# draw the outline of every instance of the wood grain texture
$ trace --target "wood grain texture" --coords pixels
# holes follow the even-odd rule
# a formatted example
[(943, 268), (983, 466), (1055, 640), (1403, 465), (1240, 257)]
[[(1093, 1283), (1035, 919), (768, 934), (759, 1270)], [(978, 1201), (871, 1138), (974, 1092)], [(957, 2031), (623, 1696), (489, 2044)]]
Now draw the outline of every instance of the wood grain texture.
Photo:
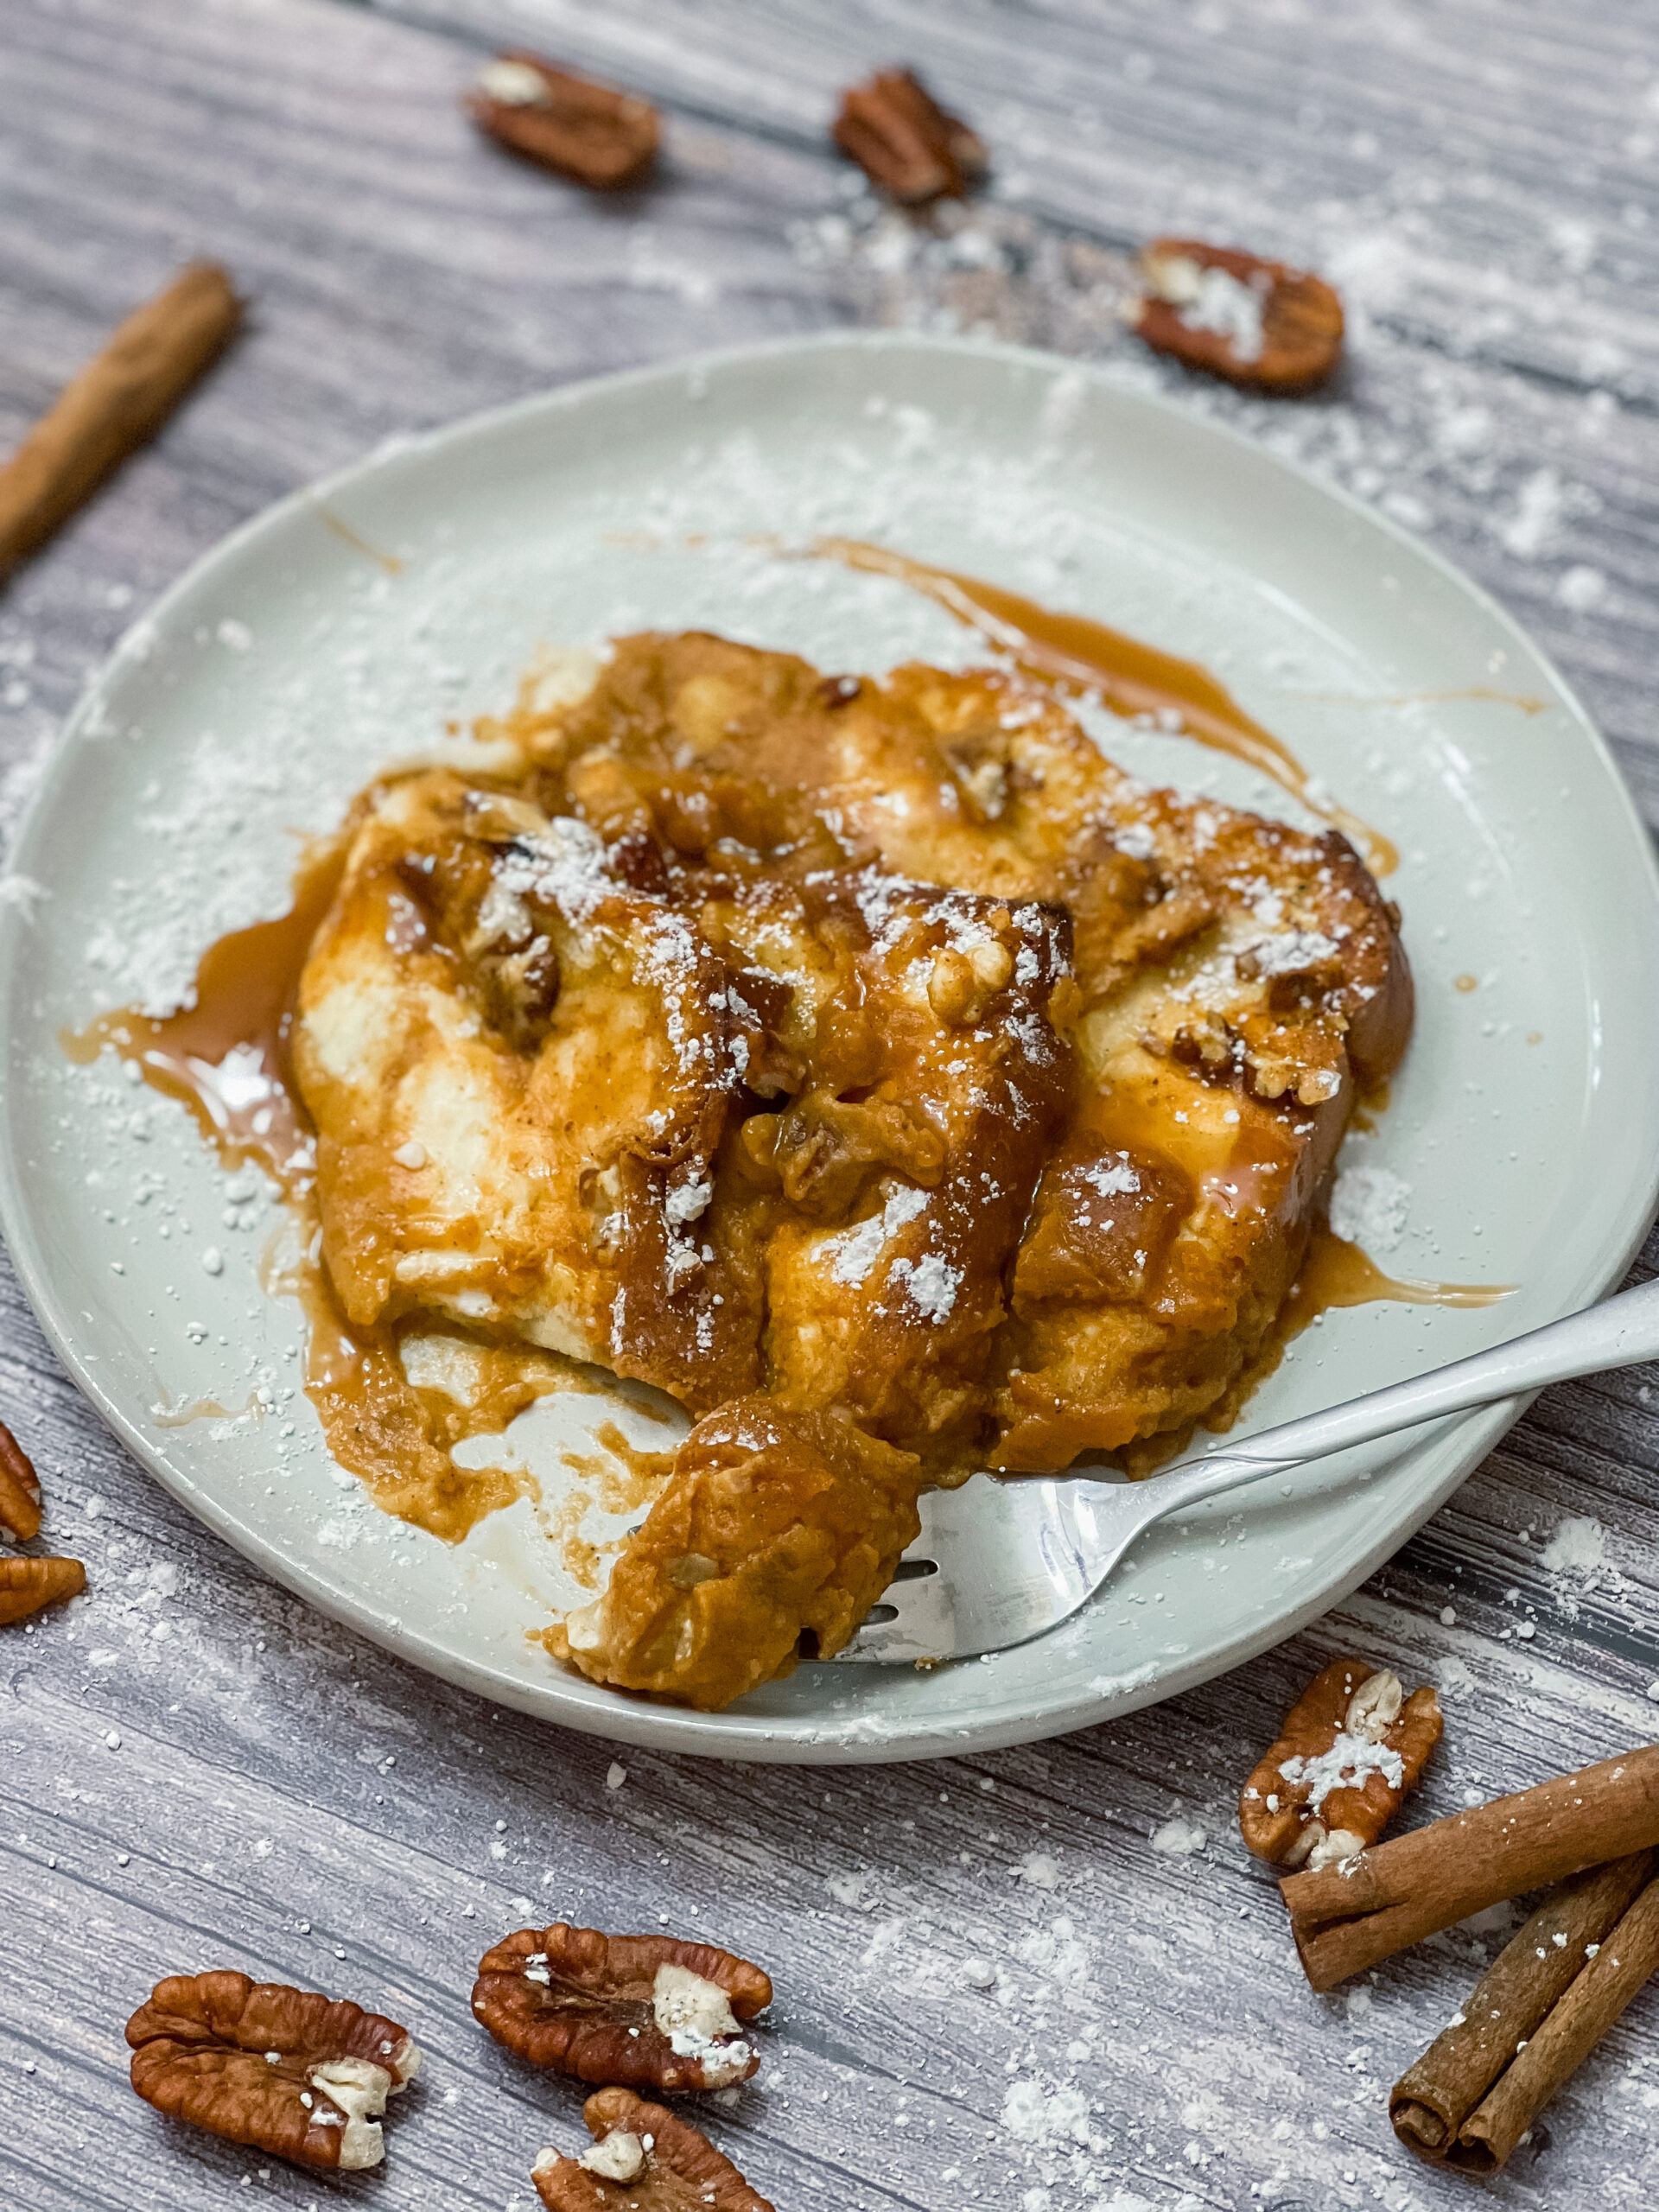
[[(1557, 654), (1617, 747), (1651, 820), (1659, 823), (1659, 732), (1642, 677), (1655, 649), (1655, 493), (1659, 474), (1659, 211), (1652, 175), (1659, 137), (1659, 48), (1628, 12), (1602, 3), (1582, 13), (1541, 0), (1373, 0), (1334, 10), (1305, 0), (1249, 6), (1158, 0), (379, 0), (385, 11), (485, 40), (526, 40), (680, 105), (704, 123), (744, 130), (822, 159), (837, 88), (885, 61), (910, 61), (992, 144), (996, 197), (1081, 239), (1122, 250), (1162, 232), (1210, 237), (1322, 270), (1342, 287), (1353, 333), (1349, 373), (1319, 404), (1298, 409), (1234, 397), (1166, 365), (1148, 380), (1251, 428), (1418, 529), (1499, 594)], [(1093, 347), (1144, 367), (1139, 342), (1121, 332)]]
[[(0, 1643), (0, 2196), (36, 2211), (194, 2212), (247, 2192), (280, 2203), (523, 2208), (540, 2144), (579, 2139), (575, 2093), (527, 2076), (467, 2016), (473, 1965), (501, 1932), (554, 1916), (711, 1936), (767, 1965), (779, 1987), (761, 2085), (709, 2112), (711, 2132), (782, 2209), (881, 2208), (1450, 2212), (1469, 2185), (1414, 2169), (1389, 2133), (1386, 2088), (1451, 2014), (1501, 1937), (1453, 1930), (1332, 1999), (1307, 1992), (1272, 1883), (1233, 1834), (1231, 1796), (1302, 1680), (1330, 1655), (1358, 1648), (1442, 1686), (1449, 1724), (1422, 1809), (1518, 1787), (1653, 1732), (1659, 1587), (1659, 1412), (1643, 1370), (1550, 1391), (1451, 1505), (1335, 1616), (1239, 1675), (1117, 1725), (1053, 1744), (937, 1766), (804, 1773), (622, 1753), (529, 1721), (436, 1684), (323, 1620), (225, 1551), (124, 1458), (59, 1371), (7, 1274), (0, 1275), (0, 1407), (47, 1478), (49, 1513), (37, 1548), (86, 1558), (89, 1595)], [(1362, 309), (1351, 372), (1332, 400), (1290, 413), (1191, 387), (1096, 326), (1107, 358), (1233, 416), (1415, 519), (1539, 627), (1659, 799), (1646, 699), (1658, 572), (1653, 71), (1636, 16), (1603, 0), (1568, 16), (1537, 4), (1016, 5), (927, 0), (617, 0), (373, 15), (315, 0), (12, 0), (0, 79), (0, 439), (12, 441), (122, 314), (193, 252), (224, 259), (255, 297), (252, 328), (187, 410), (0, 599), (0, 759), (10, 817), (84, 676), (145, 600), (235, 521), (386, 435), (583, 372), (868, 313), (931, 311), (926, 270), (882, 292), (855, 255), (822, 251), (842, 172), (819, 133), (832, 88), (876, 61), (917, 60), (999, 150), (1005, 214), (1067, 229), (1109, 256), (1153, 228), (1224, 229), (1266, 251), (1332, 264)], [(167, 2126), (126, 2089), (121, 2024), (161, 1973), (216, 1964), (339, 1991), (404, 2018), (432, 2052), (429, 2076), (391, 2117), (385, 2173), (327, 2183)], [(601, 203), (516, 166), (474, 136), (454, 104), (483, 46), (506, 31), (655, 92), (670, 107), (667, 179), (651, 194)], [(1646, 2212), (1659, 2164), (1659, 2004), (1649, 1992), (1552, 2110), (1487, 2199), (1548, 2212)]]

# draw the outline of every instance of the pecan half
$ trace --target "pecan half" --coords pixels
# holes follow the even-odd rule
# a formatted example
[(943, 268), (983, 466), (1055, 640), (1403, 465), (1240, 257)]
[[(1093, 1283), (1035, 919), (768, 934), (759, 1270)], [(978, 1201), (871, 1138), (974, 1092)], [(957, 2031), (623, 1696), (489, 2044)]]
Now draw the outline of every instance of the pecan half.
[(0, 1559), (0, 1625), (23, 1619), (48, 1605), (78, 1595), (86, 1588), (86, 1572), (80, 1561), (70, 1558), (33, 1557)]
[(35, 1469), (9, 1427), (0, 1422), (0, 1529), (21, 1542), (30, 1541), (38, 1534), (41, 1521), (42, 1493)]
[(741, 2033), (741, 2024), (772, 2002), (771, 1980), (758, 1967), (716, 1948), (658, 1936), (625, 1936), (557, 1923), (539, 1931), (524, 1929), (494, 1947), (481, 1961), (473, 1997), (474, 2013), (493, 2037), (526, 2061), (597, 2083), (623, 2083), (671, 2092), (715, 2088), (748, 2079), (759, 2069), (760, 2054)]
[(595, 2142), (577, 2159), (544, 2149), (531, 2172), (546, 2212), (774, 2212), (772, 2205), (748, 2185), (739, 2171), (701, 2133), (661, 2106), (644, 2101), (625, 2088), (606, 2088), (587, 2100), (582, 2116)]
[(1351, 1857), (1376, 1840), (1417, 1778), (1444, 1730), (1434, 1689), (1422, 1687), (1406, 1700), (1398, 1675), (1361, 1659), (1335, 1660), (1313, 1679), (1286, 1719), (1281, 1736), (1253, 1771), (1240, 1795), (1240, 1822), (1244, 1841), (1254, 1855), (1281, 1866), (1321, 1867)]
[(256, 1984), (238, 1971), (164, 1978), (126, 2025), (134, 2090), (159, 2110), (227, 2139), (316, 2168), (353, 2170), (378, 2164), (385, 2153), (378, 2115), (417, 2072), (421, 2055), (403, 2027), (353, 2004), (282, 1985)]
[(478, 126), (503, 146), (537, 164), (594, 189), (621, 189), (640, 181), (655, 161), (659, 137), (658, 112), (643, 99), (585, 79), (528, 51), (503, 53), (484, 67), (464, 106)]
[(906, 69), (878, 72), (865, 84), (847, 89), (831, 133), (838, 147), (861, 167), (873, 181), (898, 200), (915, 206), (944, 197), (962, 197), (986, 170), (988, 158), (983, 142), (966, 124), (942, 110), (913, 73)]
[(1338, 362), (1344, 334), (1344, 314), (1338, 294), (1319, 276), (1243, 251), (1175, 238), (1160, 238), (1144, 249), (1139, 259), (1145, 293), (1126, 309), (1127, 319), (1150, 346), (1238, 385), (1280, 392), (1306, 390), (1325, 379)]

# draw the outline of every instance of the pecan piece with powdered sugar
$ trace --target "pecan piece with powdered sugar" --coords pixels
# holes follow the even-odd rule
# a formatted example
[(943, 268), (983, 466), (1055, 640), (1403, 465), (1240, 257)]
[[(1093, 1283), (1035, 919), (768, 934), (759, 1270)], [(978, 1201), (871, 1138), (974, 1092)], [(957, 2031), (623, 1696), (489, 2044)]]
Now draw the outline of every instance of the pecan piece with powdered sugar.
[(531, 53), (514, 50), (499, 55), (484, 66), (464, 106), (480, 128), (509, 150), (561, 175), (596, 190), (618, 190), (640, 182), (654, 163), (660, 134), (657, 111), (641, 98), (582, 78)]
[(546, 2212), (773, 2212), (773, 2206), (750, 2187), (736, 2167), (701, 2133), (661, 2106), (646, 2101), (623, 2088), (607, 2088), (587, 2100), (582, 2118), (595, 2139), (590, 2149), (575, 2159), (550, 2148), (543, 2152), (531, 2172)]
[(493, 2036), (529, 2063), (596, 2082), (679, 2092), (717, 2088), (749, 2079), (760, 2066), (760, 2055), (744, 2032), (745, 2024), (772, 2001), (771, 1980), (760, 1967), (715, 1947), (660, 1936), (617, 1936), (559, 1923), (541, 1930), (522, 1929), (496, 1946), (482, 1959), (472, 1999), (474, 2014)]
[(1324, 381), (1336, 366), (1344, 338), (1344, 314), (1338, 294), (1319, 276), (1245, 251), (1183, 238), (1160, 238), (1144, 249), (1139, 259), (1143, 293), (1125, 308), (1126, 319), (1148, 345), (1186, 364), (1241, 385), (1278, 393), (1306, 391)]
[(1423, 1686), (1406, 1698), (1398, 1675), (1360, 1659), (1336, 1659), (1313, 1679), (1286, 1719), (1281, 1734), (1249, 1777), (1240, 1796), (1240, 1824), (1246, 1847), (1258, 1858), (1287, 1867), (1328, 1866), (1353, 1856), (1379, 1838), (1440, 1738), (1444, 1725), (1434, 1689)]
[(156, 2109), (229, 2139), (313, 2167), (353, 2171), (379, 2164), (385, 2152), (378, 2115), (418, 2070), (421, 2055), (404, 2028), (354, 2004), (283, 1985), (257, 1984), (239, 1971), (213, 1971), (161, 1980), (127, 2024), (133, 2088)]

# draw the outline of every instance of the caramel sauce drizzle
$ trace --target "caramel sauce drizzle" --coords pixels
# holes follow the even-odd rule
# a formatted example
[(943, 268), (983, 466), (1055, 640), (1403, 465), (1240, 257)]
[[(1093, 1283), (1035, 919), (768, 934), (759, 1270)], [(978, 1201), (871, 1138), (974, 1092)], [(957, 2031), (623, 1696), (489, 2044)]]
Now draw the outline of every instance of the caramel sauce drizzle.
[(298, 1298), (308, 1323), (304, 1383), (334, 1459), (361, 1478), (381, 1509), (452, 1543), (461, 1541), (480, 1520), (521, 1496), (539, 1497), (536, 1479), (524, 1468), (462, 1468), (452, 1459), (454, 1446), (473, 1436), (501, 1433), (513, 1418), (538, 1397), (566, 1386), (565, 1363), (557, 1355), (516, 1343), (485, 1347), (478, 1385), (465, 1405), (442, 1389), (416, 1387), (405, 1375), (401, 1355), (404, 1339), (418, 1333), (461, 1337), (461, 1330), (418, 1315), (365, 1327), (350, 1322), (340, 1306), (327, 1270), (308, 1255), (278, 1287)]
[(600, 1474), (601, 1510), (616, 1515), (649, 1506), (673, 1467), (677, 1450), (653, 1451), (633, 1445), (613, 1421), (606, 1422), (594, 1431), (594, 1441), (607, 1457)]
[(595, 1544), (581, 1533), (582, 1522), (596, 1493), (601, 1510), (612, 1516), (647, 1514), (671, 1472), (677, 1452), (671, 1451), (653, 1452), (634, 1446), (614, 1421), (606, 1421), (594, 1432), (595, 1452), (566, 1450), (560, 1456), (568, 1471), (594, 1488), (578, 1487), (569, 1493), (554, 1516), (549, 1533), (560, 1548), (563, 1564), (572, 1578), (590, 1590), (598, 1588), (600, 1561), (620, 1552), (626, 1538), (620, 1536)]
[(808, 553), (907, 583), (1007, 652), (1027, 676), (1070, 693), (1093, 692), (1124, 716), (1173, 709), (1180, 715), (1182, 731), (1205, 746), (1238, 760), (1279, 784), (1308, 810), (1346, 834), (1364, 855), (1373, 874), (1382, 878), (1397, 868), (1400, 855), (1391, 840), (1336, 804), (1314, 795), (1306, 769), (1284, 743), (1247, 714), (1223, 685), (1200, 664), (1159, 650), (1090, 616), (1052, 610), (1007, 589), (868, 542), (837, 537), (814, 539)]
[(198, 965), (192, 1004), (159, 1019), (126, 1007), (102, 1015), (79, 1032), (63, 1032), (60, 1042), (73, 1062), (88, 1065), (107, 1044), (138, 1068), (150, 1086), (184, 1104), (229, 1169), (252, 1163), (263, 1167), (290, 1199), (309, 1191), (315, 1174), (315, 1139), (292, 1077), (289, 1041), (301, 975), (309, 948), (339, 887), (346, 850), (343, 840), (331, 840), (308, 849), (296, 874), (292, 903), (285, 914), (227, 934), (209, 947)]
[(1376, 1077), (1358, 1087), (1349, 1124), (1350, 1131), (1365, 1135), (1375, 1134), (1390, 1103), (1392, 1085), (1389, 1077)]
[[(583, 1524), (593, 1502), (589, 1491), (578, 1483), (568, 1490), (550, 1515), (543, 1516), (544, 1532), (557, 1551), (563, 1570), (580, 1587), (589, 1592), (598, 1591), (601, 1560), (620, 1549), (620, 1542), (601, 1548), (582, 1534)], [(578, 1476), (588, 1471), (590, 1463), (588, 1455), (565, 1453), (561, 1457), (567, 1468)], [(540, 1631), (527, 1631), (528, 1641), (540, 1644)]]
[(397, 575), (403, 572), (405, 563), (400, 556), (386, 552), (365, 537), (350, 524), (326, 504), (314, 497), (308, 497), (307, 505), (330, 531), (353, 550), (376, 563), (389, 575)]
[[(264, 1271), (267, 1292), (296, 1297), (308, 1319), (305, 1385), (334, 1459), (364, 1480), (378, 1505), (449, 1541), (457, 1541), (485, 1516), (537, 1487), (525, 1470), (457, 1467), (450, 1455), (454, 1446), (472, 1435), (499, 1433), (527, 1404), (555, 1389), (596, 1388), (571, 1361), (512, 1339), (494, 1344), (458, 1325), (444, 1324), (438, 1332), (476, 1344), (482, 1358), (470, 1402), (409, 1382), (400, 1356), (404, 1338), (435, 1328), (423, 1315), (359, 1327), (344, 1314), (319, 1251), (315, 1204), (315, 1136), (292, 1072), (290, 1040), (303, 964), (340, 884), (346, 851), (343, 838), (309, 847), (296, 874), (292, 902), (285, 914), (225, 935), (206, 950), (197, 968), (192, 1003), (163, 1018), (119, 1007), (60, 1040), (77, 1065), (90, 1065), (106, 1045), (139, 1069), (147, 1084), (185, 1106), (227, 1169), (254, 1163), (270, 1174), (292, 1210), (306, 1255), (289, 1272)], [(151, 1414), (157, 1427), (179, 1427), (197, 1419), (239, 1415), (207, 1399)]]
[(1382, 1301), (1465, 1309), (1491, 1306), (1513, 1294), (1514, 1286), (1458, 1284), (1389, 1276), (1357, 1245), (1338, 1236), (1321, 1217), (1315, 1222), (1306, 1256), (1281, 1316), (1280, 1334), (1284, 1341), (1295, 1337), (1324, 1312)]
[(613, 1516), (647, 1510), (672, 1469), (676, 1451), (651, 1452), (633, 1446), (614, 1421), (606, 1421), (594, 1432), (594, 1452), (566, 1449), (561, 1455), (562, 1461), (572, 1472), (595, 1485), (601, 1510)]
[(1421, 690), (1391, 695), (1376, 695), (1325, 690), (1294, 690), (1289, 696), (1326, 702), (1364, 708), (1383, 707), (1389, 708), (1437, 702), (1483, 702), (1513, 707), (1529, 717), (1546, 711), (1549, 702), (1538, 696), (1506, 691), (1486, 685)]
[[(1513, 1286), (1445, 1283), (1389, 1276), (1359, 1247), (1335, 1235), (1322, 1212), (1316, 1215), (1300, 1270), (1267, 1338), (1225, 1396), (1196, 1423), (1215, 1434), (1230, 1432), (1252, 1395), (1281, 1365), (1288, 1344), (1328, 1311), (1382, 1301), (1459, 1308), (1477, 1308), (1494, 1305), (1512, 1294)], [(1128, 1472), (1138, 1478), (1152, 1473), (1187, 1446), (1192, 1431), (1163, 1439), (1148, 1439), (1117, 1456)]]

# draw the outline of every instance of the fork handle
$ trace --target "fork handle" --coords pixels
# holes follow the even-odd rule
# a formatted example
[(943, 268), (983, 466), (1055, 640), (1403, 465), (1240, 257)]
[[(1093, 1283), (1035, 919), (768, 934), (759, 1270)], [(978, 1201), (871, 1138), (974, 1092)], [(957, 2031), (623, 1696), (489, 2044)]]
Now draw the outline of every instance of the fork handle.
[(1659, 1358), (1659, 1278), (1596, 1306), (1455, 1363), (1273, 1428), (1158, 1477), (1153, 1487), (1169, 1500), (1158, 1516), (1270, 1474), (1405, 1430), (1428, 1421), (1533, 1392), (1555, 1382)]

